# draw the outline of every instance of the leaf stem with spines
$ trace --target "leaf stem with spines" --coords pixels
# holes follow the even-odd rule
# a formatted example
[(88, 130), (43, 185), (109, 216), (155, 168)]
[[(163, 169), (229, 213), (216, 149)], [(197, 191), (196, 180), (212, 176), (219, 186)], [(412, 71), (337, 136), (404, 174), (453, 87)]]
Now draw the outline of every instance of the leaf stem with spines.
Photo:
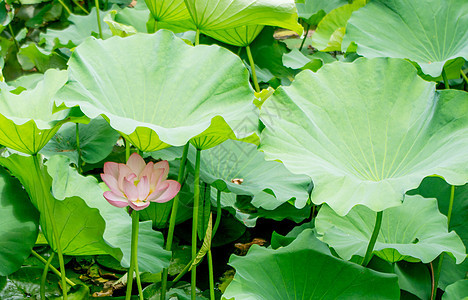
[[(179, 193), (174, 198), (173, 202), (168, 232), (166, 245), (165, 249), (171, 252), (172, 246), (173, 238), (179, 202)], [(188, 141), (184, 147), (182, 156), (179, 168), (178, 177), (177, 181), (182, 185), (182, 183), (184, 176), (187, 157), (188, 151), (190, 145)], [(168, 268), (165, 268), (163, 271), (161, 287), (161, 300), (165, 300), (165, 296), (167, 287), (168, 272)]]
[(103, 39), (102, 29), (101, 25), (100, 12), (99, 4), (99, 0), (95, 0), (95, 5), (97, 16), (97, 20), (99, 31), (99, 38), (102, 39)]
[[(435, 296), (437, 291), (438, 286), (438, 282), (439, 280), (442, 267), (444, 258), (444, 253), (443, 253), (439, 256), (439, 260), (438, 260), (436, 273), (434, 275), (434, 284), (432, 292)], [(451, 217), (452, 213), (454, 200), (455, 190), (455, 186), (451, 185), (449, 202), (449, 206), (447, 214), (447, 230), (449, 230), (450, 226)]]
[(46, 299), (45, 292), (45, 286), (49, 267), (53, 258), (55, 254), (55, 252), (52, 252), (49, 258), (46, 262), (41, 278), (40, 289), (40, 293), (41, 299)]
[(249, 45), (248, 45), (245, 47), (251, 68), (252, 74), (252, 78), (255, 88), (256, 92), (258, 93), (260, 92), (260, 88), (259, 86), (255, 68), (255, 64), (253, 58)]
[[(200, 176), (201, 150), (197, 148), (196, 155), (195, 171), (194, 194), (193, 221), (192, 224), (192, 260), (195, 261), (197, 254), (197, 240), (198, 218), (199, 209), (200, 187)], [(196, 299), (196, 265), (194, 265), (191, 270), (191, 299), (194, 300)]]
[(374, 228), (367, 248), (365, 255), (361, 264), (362, 266), (366, 267), (368, 263), (369, 263), (371, 259), (373, 254), (373, 250), (379, 234), (382, 222), (383, 212), (384, 211), (378, 211), (376, 215), (376, 219)]
[[(35, 251), (33, 250), (31, 250), (32, 255), (35, 257), (45, 265), (46, 263), (47, 265), (47, 260), (45, 259)], [(62, 276), (60, 271), (57, 270), (53, 265), (49, 265), (49, 269), (53, 271), (57, 276), (61, 277)], [(77, 285), (75, 283), (70, 280), (71, 279), (66, 278), (66, 282), (70, 285), (73, 286)]]
[(310, 24), (307, 24), (307, 29), (305, 31), (305, 35), (303, 39), (299, 48), (299, 51), (301, 51), (306, 40), (308, 36), (308, 33), (310, 28)]
[(445, 87), (445, 89), (450, 89), (450, 88), (447, 76), (445, 69), (442, 69), (442, 75)]
[[(51, 198), (50, 191), (46, 188), (44, 180), (45, 170), (41, 167), (42, 165), (39, 154), (34, 154), (34, 161), (36, 174), (38, 175), (45, 197), (44, 201), (46, 213), (49, 219), (52, 228), (53, 234), (53, 238), (57, 251), (61, 273), (61, 279), (63, 299), (66, 300), (68, 299), (67, 294), (67, 286), (65, 265), (64, 262), (61, 245), (58, 231), (56, 227), (55, 219), (53, 218), (51, 209), (48, 202)], [(50, 195), (50, 197), (48, 197), (45, 195)]]

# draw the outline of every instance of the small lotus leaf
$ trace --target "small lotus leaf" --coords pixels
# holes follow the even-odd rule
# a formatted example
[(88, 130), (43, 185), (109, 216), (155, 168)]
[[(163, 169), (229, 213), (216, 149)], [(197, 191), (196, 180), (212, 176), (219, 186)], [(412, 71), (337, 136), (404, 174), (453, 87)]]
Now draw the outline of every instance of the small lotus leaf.
[[(464, 244), (455, 232), (447, 232), (447, 218), (438, 211), (436, 199), (426, 199), (419, 196), (407, 196), (401, 206), (390, 208), (383, 212), (382, 225), (374, 249), (376, 255), (392, 263), (400, 260), (430, 262), (444, 252), (448, 253), (456, 259), (457, 263), (461, 263), (466, 257)], [(365, 206), (356, 206), (344, 217), (339, 216), (329, 206), (323, 206), (320, 210), (316, 220), (317, 233), (323, 236), (323, 240), (332, 247), (342, 258), (349, 260), (354, 254), (364, 257), (373, 229), (376, 213)]]

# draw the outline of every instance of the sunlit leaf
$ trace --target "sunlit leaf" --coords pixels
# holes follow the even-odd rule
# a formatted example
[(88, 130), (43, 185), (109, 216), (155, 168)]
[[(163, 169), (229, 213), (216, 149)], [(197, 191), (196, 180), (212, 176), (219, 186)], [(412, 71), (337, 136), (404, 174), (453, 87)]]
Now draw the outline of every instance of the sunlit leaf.
[[(426, 199), (419, 196), (407, 196), (401, 206), (390, 208), (383, 212), (382, 225), (374, 249), (374, 253), (383, 259), (393, 263), (401, 260), (414, 261), (420, 260), (424, 263), (429, 263), (439, 256), (443, 251), (456, 258), (457, 263), (461, 263), (466, 257), (465, 248), (462, 241), (455, 232), (447, 232), (447, 218), (438, 211), (436, 199)], [(349, 260), (354, 254), (364, 257), (373, 229), (376, 213), (365, 206), (356, 206), (344, 217), (338, 216), (329, 206), (322, 206), (316, 220), (316, 227), (318, 234), (323, 235), (323, 241), (330, 245), (344, 259)]]
[(0, 144), (28, 154), (35, 154), (50, 140), (60, 127), (68, 113), (65, 110), (54, 114), (52, 113), (53, 103), (52, 98), (55, 94), (65, 83), (67, 79), (67, 71), (48, 70), (45, 74), (43, 81), (39, 82), (34, 88), (28, 90), (24, 90), (19, 94), (14, 93), (15, 88), (0, 81)]
[[(468, 58), (468, 17), (468, 2), (464, 0), (420, 0), (416, 1), (398, 0), (373, 0), (364, 8), (353, 14), (349, 21), (343, 43), (344, 51), (350, 43), (354, 42), (358, 44), (357, 53), (367, 57), (384, 57), (407, 58), (419, 64), (423, 72), (433, 77), (439, 76), (445, 63), (458, 57)], [(375, 20), (386, 26), (385, 30), (375, 24)]]
[(290, 87), (280, 87), (261, 108), (261, 118), (266, 127), (262, 133), (260, 149), (265, 152), (267, 159), (280, 159), (292, 173), (310, 175), (313, 181), (312, 201), (317, 204), (326, 203), (340, 215), (344, 215), (355, 205), (362, 204), (376, 211), (400, 205), (406, 191), (418, 186), (422, 179), (429, 175), (437, 174), (445, 178), (449, 183), (458, 185), (465, 184), (468, 174), (468, 158), (465, 154), (468, 150), (468, 96), (466, 92), (450, 90), (435, 91), (435, 85), (419, 78), (414, 67), (408, 62), (398, 59), (369, 59), (361, 58), (350, 64), (338, 62), (325, 65), (316, 73), (306, 70), (300, 73)]
[[(76, 49), (69, 63), (70, 82), (59, 92), (56, 102), (70, 107), (78, 105), (85, 114), (92, 118), (102, 114), (110, 123), (112, 127), (120, 132), (134, 145), (143, 151), (149, 152), (173, 146), (185, 145), (189, 140), (197, 147), (203, 149), (213, 147), (229, 138), (240, 139), (249, 137), (257, 130), (258, 122), (256, 109), (253, 103), (253, 91), (248, 81), (248, 73), (239, 58), (227, 50), (216, 46), (190, 46), (167, 31), (161, 30), (152, 35), (136, 34), (124, 39), (116, 37), (105, 40), (89, 39)], [(132, 53), (123, 61), (121, 53)]]
[(276, 250), (263, 248), (257, 245), (253, 245), (245, 257), (231, 256), (230, 263), (236, 270), (236, 275), (222, 296), (226, 299), (248, 300), (293, 299), (298, 297), (302, 299), (306, 297), (312, 299), (347, 299), (351, 298), (366, 299), (397, 299), (400, 292), (396, 275), (377, 272), (337, 258), (314, 247), (314, 243), (310, 242), (313, 237), (313, 231), (309, 229), (303, 232), (289, 245)]

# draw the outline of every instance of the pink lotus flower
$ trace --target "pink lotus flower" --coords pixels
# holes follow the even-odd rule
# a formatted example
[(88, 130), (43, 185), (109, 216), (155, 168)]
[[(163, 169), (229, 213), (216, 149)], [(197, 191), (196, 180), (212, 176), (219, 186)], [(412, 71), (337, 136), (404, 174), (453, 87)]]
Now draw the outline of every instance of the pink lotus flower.
[(166, 180), (169, 172), (169, 165), (167, 161), (161, 161), (155, 164), (152, 161), (146, 164), (142, 157), (134, 152), (129, 158), (126, 164), (111, 162), (104, 163), (104, 173), (100, 175), (102, 179), (111, 190), (104, 192), (104, 196), (109, 203), (117, 207), (125, 207), (129, 205), (133, 210), (141, 210), (149, 206), (150, 202), (157, 202), (161, 203), (166, 202), (174, 198), (179, 191), (181, 186), (177, 181), (171, 180)]

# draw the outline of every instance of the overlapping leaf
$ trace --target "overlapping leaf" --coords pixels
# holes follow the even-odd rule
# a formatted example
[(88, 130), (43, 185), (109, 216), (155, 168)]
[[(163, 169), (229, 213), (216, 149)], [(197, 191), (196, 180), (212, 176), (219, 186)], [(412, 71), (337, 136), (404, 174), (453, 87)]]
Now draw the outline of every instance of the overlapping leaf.
[(344, 0), (305, 0), (304, 3), (295, 3), (298, 11), (298, 16), (303, 19), (308, 23), (314, 25), (318, 24), (321, 19), (328, 13), (334, 9), (344, 5), (348, 4), (348, 1)]
[[(401, 206), (390, 208), (384, 211), (381, 228), (374, 249), (376, 255), (392, 263), (402, 260), (415, 261), (421, 260), (424, 264), (431, 262), (443, 252), (450, 253), (456, 260), (460, 264), (466, 257), (465, 248), (462, 241), (455, 232), (447, 232), (447, 218), (438, 211), (436, 199), (426, 199), (419, 196), (407, 196)], [(318, 233), (322, 235), (325, 242), (335, 249), (342, 258), (349, 260), (354, 254), (364, 257), (373, 229), (370, 225), (374, 223), (376, 213), (364, 206), (356, 206), (344, 217), (338, 216), (329, 206), (323, 206), (320, 210), (316, 220), (316, 228)]]
[[(85, 39), (91, 35), (97, 36), (99, 33), (99, 28), (97, 20), (97, 13), (96, 8), (93, 7), (88, 15), (83, 16), (81, 15), (71, 14), (68, 19), (72, 24), (63, 30), (51, 29), (47, 29), (46, 33), (42, 33), (40, 36), (41, 42), (47, 50), (51, 50), (63, 47), (72, 48), (82, 43)], [(100, 15), (103, 37), (106, 38), (113, 36), (108, 26), (102, 19), (106, 14), (108, 12), (100, 11)]]
[[(415, 1), (401, 0), (377, 0), (371, 2), (361, 10), (353, 14), (348, 23), (342, 49), (346, 49), (352, 41), (358, 44), (357, 53), (367, 57), (384, 57), (407, 58), (419, 64), (423, 72), (433, 77), (437, 77), (441, 74), (443, 66), (449, 61), (458, 57), (462, 57), (468, 60), (468, 12), (468, 2), (464, 0), (419, 0)], [(386, 24), (386, 30), (374, 25), (376, 19), (382, 24)]]
[[(124, 39), (115, 37), (104, 41), (100, 40), (90, 39), (77, 47), (69, 63), (70, 81), (59, 93), (56, 102), (63, 103), (68, 107), (79, 105), (83, 112), (92, 118), (102, 114), (109, 120), (111, 126), (126, 136), (139, 149), (147, 152), (165, 148), (170, 145), (181, 146), (191, 140), (193, 144), (202, 149), (211, 147), (229, 138), (245, 138), (252, 135), (256, 130), (258, 124), (253, 98), (253, 91), (248, 82), (248, 73), (239, 58), (228, 51), (217, 46), (190, 46), (167, 31), (161, 30), (152, 35), (137, 34)], [(121, 59), (121, 53), (133, 53), (124, 60)]]
[(18, 181), (11, 177), (4, 169), (0, 167), (0, 262), (0, 275), (5, 276), (10, 274), (18, 269), (23, 263), (25, 259), (29, 256), (37, 238), (39, 226), (39, 215), (37, 211), (29, 200), (26, 193), (22, 188)]
[(21, 93), (17, 94), (18, 90), (0, 81), (0, 144), (28, 154), (35, 154), (49, 141), (60, 127), (67, 115), (66, 111), (59, 112), (54, 114), (52, 113), (53, 103), (52, 98), (55, 94), (65, 83), (67, 79), (67, 71), (48, 70), (45, 74), (43, 81), (39, 81), (34, 88), (27, 90), (23, 89)]
[(226, 299), (248, 300), (293, 299), (299, 298), (304, 299), (341, 299), (357, 298), (362, 299), (397, 299), (399, 295), (398, 279), (396, 275), (377, 272), (349, 262), (341, 260), (321, 251), (322, 247), (314, 248), (315, 243), (310, 241), (314, 238), (312, 230), (308, 229), (303, 232), (289, 245), (276, 250), (268, 249), (253, 245), (245, 257), (231, 256), (230, 263), (236, 270), (236, 275), (222, 296)]
[[(242, 142), (230, 140), (216, 147), (203, 152), (201, 156), (201, 164), (203, 167), (200, 174), (201, 180), (212, 185), (221, 191), (234, 193), (238, 195), (246, 195), (253, 196), (252, 204), (259, 207), (270, 210), (274, 209), (286, 202), (293, 199), (297, 208), (303, 208), (308, 200), (308, 187), (311, 182), (310, 178), (307, 176), (291, 174), (281, 163), (265, 161), (264, 154), (258, 151), (256, 146)], [(189, 151), (189, 161), (195, 162), (195, 151)], [(263, 191), (269, 190), (273, 195)]]
[(315, 184), (311, 199), (318, 204), (326, 202), (340, 215), (344, 215), (355, 205), (362, 204), (376, 211), (399, 205), (406, 191), (418, 186), (422, 179), (428, 175), (437, 174), (445, 178), (449, 183), (460, 185), (465, 183), (468, 176), (468, 94), (461, 91), (436, 91), (433, 83), (425, 82), (417, 76), (415, 68), (408, 62), (398, 59), (366, 59), (362, 58), (351, 64), (338, 62), (325, 65), (316, 73), (305, 70), (298, 75), (291, 86), (277, 89), (274, 95), (262, 106), (261, 117), (266, 127), (262, 133), (260, 149), (265, 152), (267, 159), (279, 159), (294, 173), (310, 175)]

